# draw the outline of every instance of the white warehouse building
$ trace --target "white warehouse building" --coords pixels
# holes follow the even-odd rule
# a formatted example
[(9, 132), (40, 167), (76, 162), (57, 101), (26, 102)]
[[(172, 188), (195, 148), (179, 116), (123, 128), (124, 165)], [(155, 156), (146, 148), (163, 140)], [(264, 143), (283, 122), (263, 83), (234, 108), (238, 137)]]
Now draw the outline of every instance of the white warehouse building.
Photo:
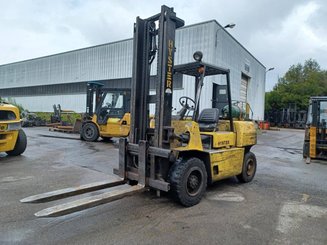
[[(133, 39), (128, 39), (120, 41), (38, 58), (8, 64), (0, 65), (0, 98), (13, 98), (17, 103), (21, 104), (30, 111), (38, 111), (51, 112), (54, 104), (61, 104), (61, 108), (74, 110), (78, 112), (85, 112), (86, 102), (86, 82), (97, 81), (104, 83), (105, 87), (118, 88), (126, 88), (130, 87), (132, 73)], [(245, 48), (220, 25), (213, 20), (197, 24), (186, 26), (176, 31), (176, 42), (175, 65), (192, 62), (194, 51), (202, 51), (204, 62), (230, 69), (232, 99), (236, 101), (248, 102), (252, 109), (254, 119), (261, 121), (264, 117), (264, 105), (266, 68)], [(215, 106), (215, 101), (223, 89), (224, 81), (218, 76), (205, 78), (200, 105), (200, 109)], [(178, 98), (182, 96), (194, 97), (194, 83), (188, 81), (186, 76), (181, 81), (174, 84), (173, 107), (179, 108)], [(156, 68), (154, 67), (151, 75), (155, 75)]]

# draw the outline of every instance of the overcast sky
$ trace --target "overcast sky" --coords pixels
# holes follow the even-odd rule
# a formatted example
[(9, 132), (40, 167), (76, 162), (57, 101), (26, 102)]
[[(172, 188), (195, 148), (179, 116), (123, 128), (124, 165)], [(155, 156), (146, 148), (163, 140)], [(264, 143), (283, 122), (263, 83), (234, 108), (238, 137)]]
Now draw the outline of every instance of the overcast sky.
[(233, 22), (237, 25), (228, 31), (268, 68), (275, 67), (273, 71), (267, 73), (267, 79), (266, 90), (270, 90), (277, 81), (278, 76), (283, 76), (290, 66), (310, 58), (316, 59), (323, 69), (327, 69), (327, 2), (323, 0), (306, 1), (302, 0), (208, 0), (195, 1), (191, 0), (160, 1), (128, 0), (0, 0), (0, 64), (4, 64), (95, 45), (130, 38), (133, 34), (133, 26), (136, 16), (146, 18), (159, 12), (162, 3), (174, 8), (177, 16), (185, 20), (186, 25), (214, 19), (223, 25)]

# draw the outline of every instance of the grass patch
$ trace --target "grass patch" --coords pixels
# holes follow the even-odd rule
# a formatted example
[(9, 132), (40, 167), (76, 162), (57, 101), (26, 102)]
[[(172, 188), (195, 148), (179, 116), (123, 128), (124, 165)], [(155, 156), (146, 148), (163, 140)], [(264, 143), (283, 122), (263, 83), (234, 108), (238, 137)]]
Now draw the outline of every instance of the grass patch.
[[(73, 125), (77, 118), (78, 119), (82, 119), (82, 117), (81, 113), (62, 113), (61, 116), (63, 122), (66, 122)], [(48, 112), (34, 112), (35, 114), (43, 120), (46, 120), (46, 122), (50, 122), (51, 120), (51, 115), (54, 113)]]

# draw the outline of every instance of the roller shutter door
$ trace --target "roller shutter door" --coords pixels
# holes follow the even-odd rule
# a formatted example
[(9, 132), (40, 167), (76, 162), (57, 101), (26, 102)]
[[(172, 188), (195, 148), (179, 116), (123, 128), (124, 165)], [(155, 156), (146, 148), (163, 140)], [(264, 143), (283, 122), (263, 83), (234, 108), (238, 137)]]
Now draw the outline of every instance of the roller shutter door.
[(243, 76), (242, 76), (241, 80), (240, 95), (240, 101), (243, 102), (247, 102), (247, 95), (248, 81), (247, 77)]

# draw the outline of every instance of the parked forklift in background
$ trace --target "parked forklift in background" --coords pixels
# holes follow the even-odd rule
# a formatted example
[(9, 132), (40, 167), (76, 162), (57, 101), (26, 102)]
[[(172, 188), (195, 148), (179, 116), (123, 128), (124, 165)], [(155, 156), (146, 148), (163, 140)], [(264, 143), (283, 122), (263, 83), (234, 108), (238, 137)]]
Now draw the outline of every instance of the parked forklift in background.
[(106, 141), (113, 137), (126, 137), (129, 135), (130, 127), (130, 89), (121, 89), (103, 88), (104, 84), (97, 82), (88, 82), (87, 87), (86, 112), (82, 121), (82, 126), (80, 132), (81, 139), (87, 141), (96, 141), (100, 136)]
[[(82, 186), (64, 189), (25, 198), (21, 202), (41, 202), (59, 199), (65, 197), (116, 186), (121, 186), (117, 189), (108, 189), (102, 193), (45, 209), (34, 214), (39, 217), (59, 216), (103, 204), (148, 189), (155, 189), (159, 196), (161, 191), (170, 193), (175, 200), (185, 206), (193, 206), (200, 202), (206, 190), (207, 185), (219, 180), (235, 176), (241, 182), (250, 182), (254, 177), (256, 170), (257, 164), (255, 155), (250, 151), (251, 147), (256, 144), (256, 130), (252, 121), (233, 121), (232, 110), (224, 117), (217, 108), (208, 108), (201, 111), (199, 106), (203, 84), (206, 76), (224, 76), (227, 84), (227, 102), (231, 109), (232, 105), (230, 82), (230, 70), (202, 62), (202, 52), (194, 52), (194, 62), (174, 66), (175, 40), (175, 29), (184, 26), (184, 21), (178, 18), (171, 7), (162, 6), (161, 13), (146, 19), (137, 18), (134, 28), (133, 70), (131, 96), (131, 119), (129, 139), (119, 138), (119, 169), (113, 171), (121, 178), (114, 182), (107, 181), (89, 184)], [(182, 109), (172, 117), (173, 74), (174, 72), (193, 77), (196, 88), (194, 98), (183, 96), (179, 99)], [(150, 96), (150, 69), (155, 57), (157, 61), (156, 94)], [(150, 125), (152, 120), (149, 114), (150, 104), (155, 107), (154, 128)]]
[(18, 107), (2, 101), (0, 101), (0, 152), (6, 152), (10, 156), (16, 156), (20, 155), (25, 151), (27, 144), (27, 138), (25, 133), (21, 127), (20, 111), (19, 111)]
[(66, 126), (70, 125), (70, 123), (66, 121), (63, 120), (63, 116), (64, 114), (67, 115), (75, 113), (75, 111), (67, 109), (62, 109), (60, 104), (55, 105), (54, 103), (53, 108), (54, 111), (52, 115), (51, 113), (50, 120), (50, 126), (51, 124), (55, 125)]
[(320, 97), (311, 97), (308, 110), (308, 115), (307, 124), (305, 130), (305, 135), (303, 149), (303, 157), (306, 158), (306, 163), (310, 163), (311, 159), (320, 159), (327, 160), (327, 129), (326, 125), (327, 119), (327, 96), (322, 96)]

